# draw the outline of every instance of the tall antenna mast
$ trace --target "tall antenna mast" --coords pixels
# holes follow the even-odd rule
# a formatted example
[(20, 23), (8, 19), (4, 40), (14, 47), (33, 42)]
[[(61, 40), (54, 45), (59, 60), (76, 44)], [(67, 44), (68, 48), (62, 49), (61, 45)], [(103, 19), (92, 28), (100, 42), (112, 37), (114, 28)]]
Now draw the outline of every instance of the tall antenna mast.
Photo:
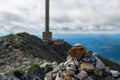
[(50, 5), (49, 4), (49, 0), (45, 0), (45, 32), (43, 32), (43, 40), (47, 40), (48, 41), (52, 40), (52, 32), (49, 31), (49, 26), (50, 28), (49, 24), (49, 20), (50, 16), (49, 11)]
[(45, 4), (46, 6), (45, 5), (46, 9), (46, 14), (45, 12), (46, 16), (45, 15), (46, 19), (45, 18), (46, 21), (46, 25), (45, 23), (46, 27), (46, 32), (49, 32), (49, 7), (50, 9), (49, 4), (49, 0), (46, 0)]

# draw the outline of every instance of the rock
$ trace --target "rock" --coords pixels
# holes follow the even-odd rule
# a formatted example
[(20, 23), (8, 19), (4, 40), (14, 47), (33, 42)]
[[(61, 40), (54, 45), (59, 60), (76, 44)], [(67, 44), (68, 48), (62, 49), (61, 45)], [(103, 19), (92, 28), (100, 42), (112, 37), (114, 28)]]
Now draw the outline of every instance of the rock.
[(24, 72), (16, 70), (16, 71), (13, 72), (13, 73), (15, 76), (16, 77), (21, 80), (22, 80), (22, 78), (24, 74)]
[(0, 75), (0, 80), (20, 80), (20, 79), (16, 77), (13, 73), (8, 73)]
[(47, 67), (46, 65), (44, 72), (47, 73), (53, 70), (53, 67), (48, 65)]
[(118, 77), (120, 74), (120, 72), (119, 71), (111, 70), (110, 71), (113, 77)]
[[(48, 61), (55, 62), (53, 61), (60, 63), (58, 62), (64, 61), (67, 54), (67, 52), (70, 47), (70, 45), (68, 43), (64, 42), (60, 44), (54, 44), (54, 42), (50, 43), (43, 42), (41, 39), (33, 35), (31, 35), (27, 33), (19, 33), (17, 34), (11, 34), (6, 36), (0, 37), (0, 65), (1, 65), (0, 68), (0, 72), (5, 72), (5, 68), (6, 70), (7, 66), (9, 66), (17, 68), (23, 68), (22, 66), (26, 65), (27, 67), (31, 62), (32, 64), (32, 60), (36, 62), (33, 63), (37, 64), (36, 63), (38, 64), (43, 60), (41, 59)], [(39, 63), (37, 60), (34, 60), (37, 58), (42, 60)], [(26, 63), (26, 64), (23, 63), (27, 62)], [(3, 62), (5, 63), (2, 63)]]
[[(43, 77), (45, 74), (45, 72), (48, 72), (52, 70), (52, 68), (56, 67), (57, 65), (56, 63), (59, 63), (65, 61), (67, 57), (67, 53), (71, 46), (67, 42), (61, 41), (63, 42), (53, 42), (55, 41), (49, 42), (45, 42), (43, 41), (39, 38), (35, 36), (24, 32), (25, 33), (11, 34), (6, 36), (0, 37), (0, 72), (4, 72), (5, 73), (9, 71), (11, 72), (12, 71), (19, 70), (20, 72), (15, 73), (12, 77), (19, 78), (20, 78), (21, 74), (21, 71), (22, 71), (26, 72), (26, 76), (25, 73), (24, 75), (27, 79), (28, 80), (29, 80), (28, 77), (31, 77), (32, 74), (32, 78), (36, 78), (34, 77), (36, 76), (40, 78), (41, 79), (43, 79)], [(111, 69), (120, 71), (120, 65), (113, 62), (100, 56), (99, 57), (105, 64), (107, 66), (111, 67)], [(42, 68), (34, 67), (35, 68), (31, 71), (29, 71), (29, 69), (31, 66), (32, 65), (36, 65), (36, 64)], [(0, 79), (1, 80), (1, 76), (6, 77), (8, 77), (4, 75), (2, 75), (1, 74)], [(40, 74), (38, 75), (35, 73), (39, 72)], [(51, 63), (54, 62), (56, 62), (55, 63)], [(48, 66), (49, 63), (50, 66)], [(41, 75), (42, 73), (42, 77)], [(35, 76), (33, 76), (34, 74)], [(22, 80), (21, 78), (20, 80)], [(46, 67), (47, 66), (47, 69)], [(18, 76), (15, 76), (16, 75)]]
[(29, 69), (24, 75), (22, 79), (25, 80), (44, 80), (44, 78), (45, 74), (39, 66), (35, 65), (36, 66), (31, 66)]

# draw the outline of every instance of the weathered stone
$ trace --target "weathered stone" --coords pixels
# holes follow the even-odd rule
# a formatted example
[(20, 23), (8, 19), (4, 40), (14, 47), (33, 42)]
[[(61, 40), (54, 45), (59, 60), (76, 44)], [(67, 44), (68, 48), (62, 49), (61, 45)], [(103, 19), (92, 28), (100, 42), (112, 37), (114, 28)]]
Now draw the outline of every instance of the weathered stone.
[[(11, 34), (6, 36), (0, 37), (0, 43), (1, 41), (0, 48), (0, 60), (2, 60), (5, 64), (6, 62), (6, 66), (15, 66), (16, 68), (19, 67), (20, 64), (21, 68), (23, 64), (25, 60), (28, 60), (29, 63), (28, 64), (24, 64), (24, 65), (28, 66), (31, 62), (32, 64), (32, 60), (29, 60), (29, 58), (33, 58), (34, 64), (41, 64), (39, 63), (43, 64), (42, 59), (46, 59), (48, 61), (55, 61), (60, 62), (65, 60), (65, 56), (67, 55), (67, 51), (70, 47), (71, 46), (66, 43), (58, 44), (54, 44), (54, 42), (50, 43), (45, 43), (39, 38), (33, 35), (31, 35), (27, 33), (21, 33), (17, 34)], [(3, 70), (7, 67), (5, 67), (0, 70), (1, 71), (5, 71)], [(40, 59), (41, 59), (41, 62), (40, 60), (36, 60), (36, 57)], [(4, 66), (0, 66), (0, 68), (2, 67)], [(1, 65), (3, 64), (2, 62)]]
[[(71, 46), (67, 43), (63, 41), (64, 42), (59, 42), (54, 41), (50, 42), (44, 42), (39, 38), (33, 35), (31, 35), (27, 33), (20, 33), (18, 34), (11, 34), (6, 36), (0, 37), (0, 68), (0, 72), (5, 72), (9, 71), (14, 70), (28, 71), (29, 67), (30, 69), (31, 65), (33, 65), (37, 64), (37, 65), (42, 67), (42, 71), (48, 72), (49, 71), (53, 68), (56, 67), (57, 64), (52, 63), (50, 62), (55, 62), (59, 63), (63, 61), (65, 61), (66, 57), (67, 57), (67, 53), (69, 49)], [(113, 69), (118, 70), (120, 71), (120, 65), (119, 65), (101, 57), (100, 57), (105, 64)], [(52, 66), (46, 70), (45, 69), (47, 68), (45, 68), (48, 64)], [(34, 74), (30, 72), (30, 76), (32, 74)], [(49, 63), (46, 65), (44, 64)], [(40, 71), (39, 69), (38, 71)]]
[(44, 73), (39, 66), (35, 65), (36, 66), (31, 66), (27, 72), (25, 74), (22, 79), (25, 80), (44, 80), (45, 73), (44, 75)]

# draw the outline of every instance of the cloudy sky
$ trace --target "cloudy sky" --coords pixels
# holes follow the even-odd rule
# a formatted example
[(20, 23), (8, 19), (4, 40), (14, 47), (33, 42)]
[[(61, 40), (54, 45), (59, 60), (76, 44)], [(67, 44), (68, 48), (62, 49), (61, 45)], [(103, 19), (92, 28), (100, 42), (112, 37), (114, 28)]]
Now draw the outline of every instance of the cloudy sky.
[[(50, 24), (50, 30), (56, 34), (64, 34), (62, 33), (69, 34), (77, 34), (81, 33), (102, 34), (100, 33), (109, 34), (116, 34), (120, 33), (120, 0), (50, 0)], [(45, 10), (44, 12), (45, 6), (44, 8), (45, 0), (0, 0), (0, 34), (7, 34), (11, 33), (26, 32), (24, 31), (34, 34), (40, 34), (44, 31), (45, 17)]]

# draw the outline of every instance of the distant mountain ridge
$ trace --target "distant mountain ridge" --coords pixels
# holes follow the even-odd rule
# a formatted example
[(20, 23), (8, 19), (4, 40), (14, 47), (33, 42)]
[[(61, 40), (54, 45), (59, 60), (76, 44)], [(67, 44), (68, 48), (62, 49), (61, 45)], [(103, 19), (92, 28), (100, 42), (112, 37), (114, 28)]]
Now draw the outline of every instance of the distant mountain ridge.
[(67, 35), (63, 34), (65, 35), (55, 35), (54, 37), (58, 38), (62, 38), (70, 44), (73, 45), (76, 43), (80, 43), (84, 45), (88, 50), (91, 50), (104, 57), (114, 61), (120, 63), (120, 34), (65, 34)]

